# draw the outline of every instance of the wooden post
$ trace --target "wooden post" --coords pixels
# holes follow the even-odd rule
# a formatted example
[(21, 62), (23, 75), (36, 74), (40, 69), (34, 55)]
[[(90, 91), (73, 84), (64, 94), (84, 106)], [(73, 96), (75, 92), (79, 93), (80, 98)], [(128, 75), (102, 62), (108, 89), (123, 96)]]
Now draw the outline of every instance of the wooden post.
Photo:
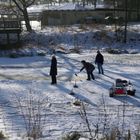
[(6, 35), (7, 33), (7, 43), (9, 46), (10, 42), (9, 33), (7, 31)]
[(17, 33), (18, 43), (20, 43), (20, 37), (19, 33)]

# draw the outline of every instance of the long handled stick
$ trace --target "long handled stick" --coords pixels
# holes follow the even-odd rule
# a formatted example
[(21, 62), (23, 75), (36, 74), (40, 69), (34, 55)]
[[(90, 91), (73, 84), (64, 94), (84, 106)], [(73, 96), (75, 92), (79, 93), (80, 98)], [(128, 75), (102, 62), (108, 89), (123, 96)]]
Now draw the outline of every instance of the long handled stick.
[(82, 71), (79, 72), (74, 74), (77, 76), (78, 76), (78, 74)]

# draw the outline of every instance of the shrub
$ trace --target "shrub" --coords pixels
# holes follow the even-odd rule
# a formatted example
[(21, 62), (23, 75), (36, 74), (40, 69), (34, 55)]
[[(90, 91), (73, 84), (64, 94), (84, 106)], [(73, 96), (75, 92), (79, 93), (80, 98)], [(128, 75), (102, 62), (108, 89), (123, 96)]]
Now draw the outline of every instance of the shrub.
[(62, 140), (79, 140), (79, 139), (81, 135), (77, 132), (75, 132), (77, 131), (73, 132), (69, 134), (67, 134), (64, 138), (63, 136)]
[(40, 52), (39, 51), (38, 56), (44, 56), (47, 55), (43, 52)]
[(18, 55), (15, 53), (13, 53), (8, 56), (11, 58), (18, 58)]
[(5, 139), (6, 138), (3, 133), (4, 132), (0, 131), (0, 140), (3, 139)]
[(70, 49), (71, 54), (72, 53), (76, 53), (80, 54), (81, 50), (80, 52), (80, 47), (75, 46), (74, 48)]
[(76, 106), (81, 106), (81, 102), (77, 100), (77, 102), (76, 100), (73, 104)]
[(120, 50), (111, 48), (107, 48), (107, 52), (111, 54), (121, 54)]

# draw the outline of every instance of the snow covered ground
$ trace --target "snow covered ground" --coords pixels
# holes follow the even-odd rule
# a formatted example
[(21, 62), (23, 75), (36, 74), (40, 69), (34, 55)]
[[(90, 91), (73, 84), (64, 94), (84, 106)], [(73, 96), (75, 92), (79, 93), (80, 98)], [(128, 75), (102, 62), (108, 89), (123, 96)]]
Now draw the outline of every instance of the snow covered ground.
[[(84, 71), (75, 76), (75, 73), (79, 72), (79, 71), (82, 66), (80, 62), (83, 59), (93, 63), (94, 65), (94, 61), (96, 53), (92, 51), (88, 53), (74, 54), (62, 54), (58, 53), (56, 54), (58, 62), (58, 85), (51, 85), (50, 83), (51, 81), (49, 75), (50, 64), (50, 60), (51, 56), (47, 55), (43, 57), (30, 57), (10, 59), (11, 58), (0, 58), (0, 65), (1, 66), (0, 73), (0, 88), (1, 122), (0, 129), (10, 136), (10, 140), (18, 140), (23, 139), (23, 135), (25, 134), (25, 128), (24, 119), (21, 112), (19, 114), (19, 107), (17, 102), (17, 98), (25, 99), (29, 99), (29, 93), (31, 90), (34, 98), (36, 95), (39, 100), (40, 96), (47, 101), (45, 113), (47, 114), (45, 123), (43, 125), (43, 136), (46, 137), (42, 140), (55, 140), (60, 139), (69, 132), (74, 131), (86, 131), (87, 127), (79, 113), (81, 109), (73, 104), (75, 101), (80, 100), (84, 102), (89, 120), (94, 124), (92, 129), (95, 129), (94, 125), (98, 123), (101, 130), (103, 129), (100, 121), (104, 121), (104, 119), (99, 121), (99, 115), (102, 111), (105, 104), (105, 106), (109, 115), (107, 118), (108, 125), (111, 130), (111, 127), (118, 127), (122, 128), (122, 123), (123, 119), (122, 116), (123, 106), (125, 103), (125, 119), (127, 119), (123, 122), (126, 126), (125, 131), (130, 129), (134, 136), (134, 134), (138, 128), (137, 124), (140, 124), (140, 88), (139, 90), (140, 76), (139, 72), (140, 70), (140, 54), (132, 55), (134, 54), (124, 55), (112, 55), (107, 53), (103, 53), (105, 60), (104, 68), (105, 72), (105, 75), (98, 75), (97, 67), (94, 73), (95, 75), (95, 81), (86, 81), (86, 74)], [(136, 96), (109, 97), (109, 89), (116, 78), (120, 78), (124, 79), (129, 80), (133, 83), (136, 89)], [(78, 88), (73, 87), (76, 81)], [(118, 117), (116, 113), (120, 113)]]
[[(109, 26), (103, 29), (111, 31), (98, 40), (97, 34), (103, 26), (99, 28), (95, 27), (87, 27), (83, 26), (82, 28), (78, 26), (66, 27), (51, 27), (41, 30), (37, 30), (33, 33), (23, 35), (23, 40), (26, 40), (25, 44), (28, 44), (32, 46), (25, 46), (19, 53), (23, 52), (26, 53), (32, 53), (31, 57), (21, 57), (15, 58), (1, 57), (0, 62), (0, 130), (9, 137), (9, 140), (27, 140), (26, 134), (27, 130), (31, 130), (32, 123), (36, 126), (38, 122), (43, 136), (40, 140), (62, 140), (62, 137), (71, 132), (77, 131), (82, 133), (83, 136), (87, 135), (88, 128), (83, 111), (83, 107), (85, 107), (90, 126), (94, 133), (97, 129), (98, 125), (98, 132), (96, 138), (102, 134), (106, 134), (115, 129), (119, 129), (121, 136), (126, 134), (130, 129), (132, 140), (136, 140), (136, 136), (139, 131), (140, 123), (140, 91), (139, 87), (140, 79), (140, 61), (139, 40), (140, 42), (139, 34), (140, 26), (137, 24), (131, 24), (131, 31), (129, 37), (132, 42), (128, 42), (127, 44), (120, 44), (113, 42), (112, 32)], [(95, 76), (95, 81), (87, 81), (86, 73), (84, 70), (76, 76), (75, 73), (78, 73), (82, 66), (81, 64), (81, 60), (85, 60), (94, 64), (97, 49), (101, 50), (104, 56), (105, 62), (103, 66), (105, 71), (105, 75), (99, 75), (98, 73), (97, 66), (94, 72)], [(109, 97), (109, 89), (117, 78), (129, 80), (133, 83), (136, 90), (136, 95), (134, 96)], [(51, 85), (51, 80), (49, 75), (51, 55), (49, 51), (52, 49), (57, 49), (56, 55), (58, 63), (58, 73), (57, 77), (58, 83), (57, 85)], [(109, 54), (106, 50), (107, 47), (127, 49), (128, 53), (122, 54)], [(80, 48), (80, 53), (73, 53), (68, 51), (76, 47)], [(45, 51), (45, 56), (37, 56), (36, 51)], [(76, 107), (75, 102), (81, 103)], [(74, 88), (75, 82), (78, 88)], [(137, 37), (135, 32), (132, 31), (137, 31)], [(132, 53), (137, 52), (136, 55)]]

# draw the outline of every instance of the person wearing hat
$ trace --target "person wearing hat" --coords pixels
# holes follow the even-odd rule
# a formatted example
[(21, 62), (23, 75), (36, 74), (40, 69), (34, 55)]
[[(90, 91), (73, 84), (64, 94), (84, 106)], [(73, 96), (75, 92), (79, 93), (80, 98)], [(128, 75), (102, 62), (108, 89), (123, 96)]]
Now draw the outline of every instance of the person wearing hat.
[(99, 75), (100, 74), (104, 74), (103, 65), (104, 61), (104, 57), (98, 49), (97, 54), (95, 58), (95, 64), (97, 64), (98, 70)]
[(51, 61), (50, 74), (52, 80), (51, 84), (57, 84), (57, 78), (56, 80), (57, 70), (57, 60), (55, 56), (56, 55), (53, 55)]
[(95, 68), (95, 66), (94, 65), (90, 63), (85, 61), (86, 60), (82, 60), (81, 62), (83, 65), (84, 66), (80, 69), (80, 73), (84, 68), (86, 70), (87, 74), (87, 80), (91, 80), (91, 77), (94, 81), (95, 79), (93, 73), (93, 72)]

